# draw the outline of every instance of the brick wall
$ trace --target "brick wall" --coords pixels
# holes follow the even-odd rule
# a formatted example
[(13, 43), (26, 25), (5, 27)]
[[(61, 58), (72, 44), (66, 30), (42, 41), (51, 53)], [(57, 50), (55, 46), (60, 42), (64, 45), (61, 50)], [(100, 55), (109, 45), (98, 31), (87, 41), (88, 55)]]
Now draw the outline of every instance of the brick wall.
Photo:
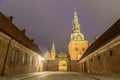
[[(40, 56), (39, 54), (27, 48), (18, 42), (16, 40), (12, 39), (8, 36), (2, 32), (0, 32), (0, 75), (2, 75), (3, 71), (3, 69), (4, 69), (4, 75), (19, 73), (30, 72), (43, 71), (43, 62), (40, 62), (39, 58)], [(18, 53), (18, 55), (14, 55), (14, 56), (13, 58), (13, 53)], [(5, 58), (6, 54), (7, 56), (6, 62), (5, 62)], [(5, 63), (5, 67), (3, 68), (3, 66), (4, 62)], [(23, 61), (23, 57), (26, 55), (27, 55), (24, 59)], [(10, 46), (9, 44), (10, 42)], [(8, 53), (7, 51), (8, 49)], [(18, 57), (15, 57), (16, 56)]]
[[(101, 47), (95, 51), (85, 58), (79, 62), (79, 71), (86, 72), (96, 73), (103, 74), (111, 74), (116, 73), (116, 74), (120, 73), (120, 36), (117, 36), (117, 37), (113, 39), (107, 43), (105, 44)], [(86, 65), (83, 63), (86, 62)], [(85, 69), (86, 66), (86, 71)]]

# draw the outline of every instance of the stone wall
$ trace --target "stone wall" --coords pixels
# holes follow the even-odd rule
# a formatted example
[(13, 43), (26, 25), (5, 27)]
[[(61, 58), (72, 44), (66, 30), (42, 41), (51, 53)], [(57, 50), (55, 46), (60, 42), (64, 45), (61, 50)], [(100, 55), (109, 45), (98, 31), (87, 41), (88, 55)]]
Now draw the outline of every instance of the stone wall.
[(71, 60), (70, 71), (78, 71), (78, 67), (77, 60)]
[(48, 60), (46, 61), (46, 65), (45, 68), (46, 66), (46, 71), (58, 71), (58, 64), (56, 60)]
[(11, 38), (5, 35), (4, 33), (0, 32), (0, 76), (2, 74), (4, 62), (5, 62), (5, 58), (7, 51), (7, 49), (9, 41)]

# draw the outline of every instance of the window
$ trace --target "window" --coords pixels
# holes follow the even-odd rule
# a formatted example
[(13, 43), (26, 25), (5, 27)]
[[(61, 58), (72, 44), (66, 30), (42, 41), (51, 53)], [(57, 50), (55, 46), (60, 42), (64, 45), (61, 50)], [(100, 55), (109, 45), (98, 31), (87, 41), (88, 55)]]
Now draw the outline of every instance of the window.
[(29, 64), (32, 65), (33, 65), (33, 60), (34, 60), (32, 56), (30, 56), (29, 60), (30, 58), (30, 60)]
[(32, 65), (34, 65), (35, 61), (33, 56), (32, 59)]
[(75, 59), (79, 60), (81, 56), (80, 54), (76, 56), (78, 57)]
[(75, 48), (75, 51), (78, 51), (78, 48)]
[(1, 39), (0, 41), (0, 45), (2, 43)]
[(25, 64), (25, 55), (23, 55), (22, 58), (22, 64)]
[(26, 64), (29, 64), (30, 62), (30, 55), (26, 54)]
[(2, 40), (0, 40), (0, 47), (2, 44)]
[(14, 49), (12, 52), (11, 58), (11, 62), (14, 63), (18, 63), (19, 57), (19, 51)]
[(93, 62), (93, 59), (91, 57), (90, 61)]
[(28, 54), (25, 54), (25, 57), (24, 64), (28, 64), (27, 63)]
[(1, 47), (2, 41), (0, 39), (0, 53), (1, 51), (2, 45)]
[(83, 51), (85, 51), (85, 48), (82, 48)]
[(98, 56), (98, 60), (100, 60), (100, 56)]
[(110, 50), (109, 54), (110, 52), (110, 56), (113, 56), (113, 50)]

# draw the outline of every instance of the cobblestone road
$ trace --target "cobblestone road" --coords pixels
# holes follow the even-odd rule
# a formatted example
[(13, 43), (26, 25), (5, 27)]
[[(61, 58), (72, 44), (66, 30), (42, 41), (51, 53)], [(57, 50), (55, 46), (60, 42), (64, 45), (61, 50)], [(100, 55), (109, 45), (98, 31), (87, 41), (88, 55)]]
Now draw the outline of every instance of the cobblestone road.
[(29, 73), (17, 74), (5, 76), (0, 76), (0, 80), (120, 80), (120, 75), (118, 74), (117, 76), (116, 74), (110, 75), (94, 74), (95, 73), (91, 74), (93, 73), (89, 74), (85, 73), (71, 72), (52, 72), (48, 71), (50, 72), (37, 72)]
[(91, 76), (80, 73), (74, 72), (48, 72), (48, 73), (41, 75), (37, 75), (27, 78), (21, 80), (99, 80), (99, 79), (92, 77)]

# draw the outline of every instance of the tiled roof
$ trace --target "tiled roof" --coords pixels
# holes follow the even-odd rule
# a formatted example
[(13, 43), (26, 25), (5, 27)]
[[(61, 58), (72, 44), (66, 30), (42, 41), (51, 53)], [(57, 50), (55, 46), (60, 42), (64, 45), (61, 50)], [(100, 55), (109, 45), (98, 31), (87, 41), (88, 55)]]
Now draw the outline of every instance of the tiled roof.
[(116, 36), (120, 34), (120, 19), (118, 20), (116, 20), (118, 21), (114, 24), (105, 32), (91, 45), (90, 45), (84, 54), (81, 58), (80, 60), (87, 56), (100, 47), (112, 39)]
[(9, 19), (5, 16), (0, 12), (0, 31), (2, 31), (8, 35), (16, 40), (23, 45), (32, 50), (38, 53), (40, 53), (40, 50), (38, 46), (31, 40), (20, 30), (9, 20), (7, 20)]

